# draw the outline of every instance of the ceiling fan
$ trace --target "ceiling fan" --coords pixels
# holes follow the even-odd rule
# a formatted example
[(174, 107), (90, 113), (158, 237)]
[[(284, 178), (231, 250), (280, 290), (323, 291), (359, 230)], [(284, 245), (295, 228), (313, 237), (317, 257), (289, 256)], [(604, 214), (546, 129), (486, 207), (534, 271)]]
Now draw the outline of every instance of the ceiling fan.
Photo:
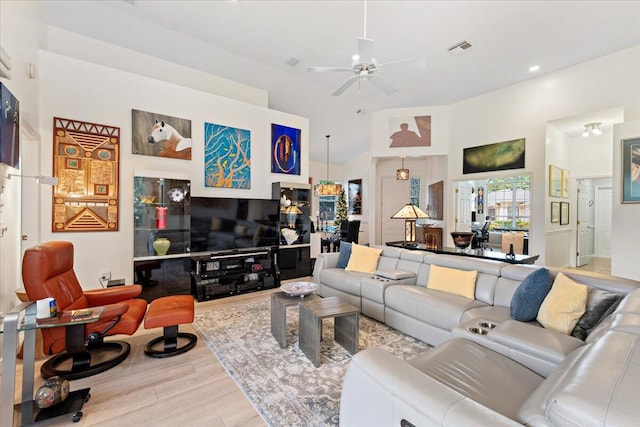
[(360, 88), (360, 82), (366, 80), (370, 81), (387, 95), (391, 95), (398, 90), (389, 83), (380, 77), (379, 73), (383, 71), (384, 67), (397, 65), (402, 63), (417, 68), (425, 68), (427, 59), (423, 57), (399, 60), (383, 63), (379, 63), (373, 56), (374, 40), (366, 38), (366, 25), (367, 1), (364, 2), (364, 36), (357, 39), (358, 53), (352, 57), (352, 63), (351, 67), (320, 67), (312, 66), (307, 68), (307, 71), (316, 72), (351, 72), (355, 74), (344, 82), (337, 90), (332, 93), (332, 96), (339, 96), (357, 81)]

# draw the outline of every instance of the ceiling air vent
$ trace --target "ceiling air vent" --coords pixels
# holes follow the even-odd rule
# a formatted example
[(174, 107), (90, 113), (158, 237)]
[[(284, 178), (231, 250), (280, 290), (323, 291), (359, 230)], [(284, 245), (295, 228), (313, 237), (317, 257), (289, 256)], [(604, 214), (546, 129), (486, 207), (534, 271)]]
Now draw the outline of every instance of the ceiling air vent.
[(469, 42), (465, 40), (462, 41), (454, 45), (449, 47), (448, 50), (451, 54), (458, 55), (471, 48), (472, 44)]
[(301, 61), (300, 59), (293, 57), (292, 57), (285, 61), (285, 64), (290, 65), (288, 66), (294, 67), (298, 65)]

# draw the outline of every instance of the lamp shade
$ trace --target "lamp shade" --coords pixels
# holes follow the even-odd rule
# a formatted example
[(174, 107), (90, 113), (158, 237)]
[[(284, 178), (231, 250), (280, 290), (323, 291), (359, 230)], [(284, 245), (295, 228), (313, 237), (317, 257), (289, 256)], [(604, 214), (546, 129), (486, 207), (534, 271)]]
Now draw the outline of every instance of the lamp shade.
[(418, 207), (410, 203), (404, 205), (401, 209), (392, 216), (390, 217), (393, 219), (412, 219), (425, 218), (429, 218), (428, 214), (426, 213)]
[(324, 181), (314, 186), (314, 195), (319, 196), (337, 196), (341, 195), (342, 191), (342, 185), (340, 183)]
[(303, 213), (297, 206), (292, 204), (284, 209), (284, 213), (289, 214), (299, 215)]

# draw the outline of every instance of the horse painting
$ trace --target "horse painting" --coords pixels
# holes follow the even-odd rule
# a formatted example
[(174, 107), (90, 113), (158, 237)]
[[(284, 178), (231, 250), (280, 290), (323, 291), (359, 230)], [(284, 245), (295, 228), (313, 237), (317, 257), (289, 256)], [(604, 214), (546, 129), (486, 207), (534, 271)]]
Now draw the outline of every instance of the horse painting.
[(173, 127), (164, 121), (156, 119), (151, 131), (147, 138), (147, 142), (151, 144), (161, 143), (164, 146), (158, 155), (162, 157), (166, 157), (184, 159), (191, 159), (191, 151), (192, 143), (191, 138), (185, 138)]

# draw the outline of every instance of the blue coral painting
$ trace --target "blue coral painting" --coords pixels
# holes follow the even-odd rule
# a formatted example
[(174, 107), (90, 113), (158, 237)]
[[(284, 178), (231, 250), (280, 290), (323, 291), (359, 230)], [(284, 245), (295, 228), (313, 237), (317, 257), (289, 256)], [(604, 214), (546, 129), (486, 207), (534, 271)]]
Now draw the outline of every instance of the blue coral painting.
[(272, 124), (272, 150), (271, 172), (276, 173), (296, 175), (300, 175), (300, 144), (301, 130), (277, 124)]
[(250, 131), (221, 125), (213, 124), (205, 122), (204, 127), (205, 145), (204, 149), (205, 153), (205, 187), (217, 187), (226, 188), (249, 189), (251, 183), (250, 168)]

